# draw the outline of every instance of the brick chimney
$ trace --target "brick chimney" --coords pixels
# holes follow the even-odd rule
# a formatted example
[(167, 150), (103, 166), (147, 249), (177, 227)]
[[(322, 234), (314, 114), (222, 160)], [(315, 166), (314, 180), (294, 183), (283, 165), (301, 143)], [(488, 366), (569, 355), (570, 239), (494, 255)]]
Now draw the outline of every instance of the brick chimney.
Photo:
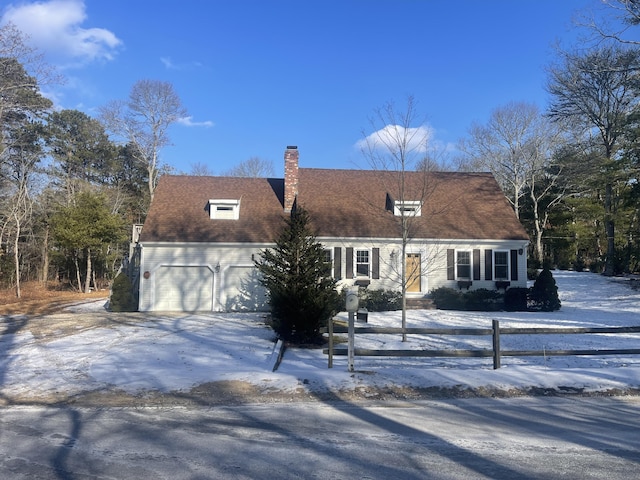
[(298, 193), (298, 166), (299, 154), (297, 146), (287, 146), (284, 156), (284, 210), (286, 214), (291, 212)]

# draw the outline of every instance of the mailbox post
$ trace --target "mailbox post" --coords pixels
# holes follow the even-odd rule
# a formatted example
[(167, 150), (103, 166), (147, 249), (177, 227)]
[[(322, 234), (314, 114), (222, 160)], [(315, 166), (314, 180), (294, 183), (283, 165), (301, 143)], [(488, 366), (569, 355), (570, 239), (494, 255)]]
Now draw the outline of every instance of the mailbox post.
[(359, 306), (358, 291), (357, 287), (348, 290), (346, 294), (346, 309), (348, 313), (348, 372), (354, 372), (354, 356), (355, 316)]

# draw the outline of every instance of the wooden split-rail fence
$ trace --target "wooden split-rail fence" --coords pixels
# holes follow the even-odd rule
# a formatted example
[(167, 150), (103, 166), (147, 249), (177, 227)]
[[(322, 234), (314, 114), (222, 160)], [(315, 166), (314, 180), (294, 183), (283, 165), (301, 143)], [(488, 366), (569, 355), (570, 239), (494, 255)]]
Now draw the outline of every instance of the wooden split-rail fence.
[[(562, 334), (611, 334), (640, 333), (640, 326), (620, 327), (563, 327), (501, 328), (498, 320), (492, 320), (492, 328), (408, 328), (361, 326), (355, 327), (352, 320), (348, 326), (339, 323), (334, 325), (335, 320), (331, 320), (328, 324), (329, 347), (323, 351), (328, 355), (328, 368), (333, 368), (333, 357), (337, 355), (350, 357), (349, 370), (353, 371), (353, 356), (415, 357), (493, 357), (493, 369), (501, 368), (501, 357), (550, 356), (591, 356), (614, 355), (640, 355), (640, 349), (586, 349), (564, 350), (502, 350), (500, 344), (501, 335), (534, 335), (543, 334), (547, 335)], [(349, 340), (349, 348), (335, 348), (333, 336), (337, 333), (346, 333), (352, 336), (366, 334), (465, 336), (492, 336), (492, 349), (451, 349), (439, 350), (425, 349), (421, 350), (411, 349), (376, 349), (354, 348), (353, 340)]]

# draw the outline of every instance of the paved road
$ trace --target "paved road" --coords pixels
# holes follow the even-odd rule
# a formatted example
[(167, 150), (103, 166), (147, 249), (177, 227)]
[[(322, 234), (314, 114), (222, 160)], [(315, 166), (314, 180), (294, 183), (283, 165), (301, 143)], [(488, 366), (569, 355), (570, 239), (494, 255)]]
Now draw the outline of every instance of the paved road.
[(102, 409), (30, 407), (5, 407), (0, 409), (0, 479), (193, 479), (484, 479), (637, 479), (640, 466), (640, 397), (585, 398), (579, 397), (547, 398), (477, 399), (383, 403), (295, 403), (206, 408), (116, 408)]

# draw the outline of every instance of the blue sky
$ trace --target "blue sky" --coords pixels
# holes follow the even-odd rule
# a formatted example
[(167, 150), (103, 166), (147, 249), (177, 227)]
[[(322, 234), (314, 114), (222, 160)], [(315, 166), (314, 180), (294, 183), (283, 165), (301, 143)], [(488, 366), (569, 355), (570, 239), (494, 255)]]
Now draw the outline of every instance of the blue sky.
[(599, 0), (386, 0), (52, 0), (32, 1), (10, 0), (0, 7), (1, 22), (11, 21), (31, 37), (31, 41), (67, 77), (66, 85), (46, 87), (46, 92), (60, 108), (79, 109), (91, 115), (111, 100), (126, 99), (134, 82), (144, 79), (172, 82), (190, 117), (170, 130), (173, 145), (162, 150), (160, 159), (187, 174), (194, 164), (204, 164), (217, 175), (254, 156), (273, 161), (276, 176), (282, 176), (282, 158), (286, 145), (298, 145), (302, 167), (335, 168), (366, 168), (366, 162), (356, 144), (373, 130), (369, 120), (376, 108), (393, 101), (401, 111), (409, 94), (417, 101), (418, 114), (432, 134), (432, 143), (452, 150), (474, 122), (486, 123), (492, 110), (515, 100), (535, 103), (543, 110), (547, 103), (545, 67), (554, 59), (554, 44), (574, 45), (578, 34), (571, 21), (577, 13), (600, 6)]

